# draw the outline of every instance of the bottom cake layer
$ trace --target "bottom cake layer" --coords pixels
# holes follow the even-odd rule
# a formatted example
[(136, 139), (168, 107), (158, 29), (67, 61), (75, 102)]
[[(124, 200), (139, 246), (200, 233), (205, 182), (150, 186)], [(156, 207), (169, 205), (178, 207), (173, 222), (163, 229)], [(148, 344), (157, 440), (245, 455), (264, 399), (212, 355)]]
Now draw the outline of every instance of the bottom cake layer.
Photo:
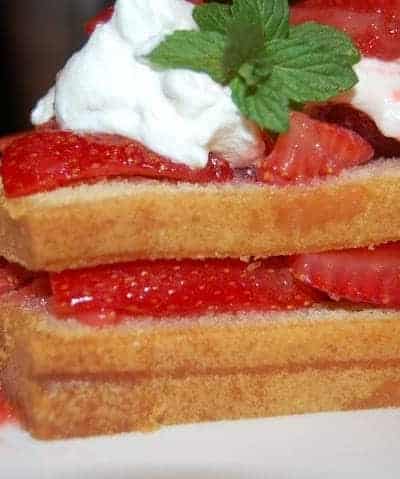
[(304, 310), (226, 315), (208, 315), (186, 319), (163, 321), (153, 318), (100, 328), (84, 327), (74, 320), (60, 321), (53, 315), (45, 297), (34, 295), (9, 294), (0, 305), (0, 349), (3, 353), (0, 377), (11, 400), (19, 408), (22, 419), (34, 436), (48, 439), (151, 430), (163, 425), (327, 411), (381, 407), (400, 406), (400, 316), (398, 311), (379, 309), (356, 309), (343, 306), (320, 306)]
[(182, 377), (164, 377), (144, 379), (136, 381), (132, 377), (112, 378), (61, 379), (33, 380), (8, 367), (4, 375), (6, 389), (12, 401), (17, 404), (26, 427), (34, 436), (44, 439), (63, 438), (134, 431), (150, 431), (165, 425), (232, 419), (260, 417), (328, 411), (400, 406), (400, 365), (390, 365), (376, 369), (372, 366), (320, 369), (309, 368), (301, 371), (246, 372), (229, 375), (205, 375)]

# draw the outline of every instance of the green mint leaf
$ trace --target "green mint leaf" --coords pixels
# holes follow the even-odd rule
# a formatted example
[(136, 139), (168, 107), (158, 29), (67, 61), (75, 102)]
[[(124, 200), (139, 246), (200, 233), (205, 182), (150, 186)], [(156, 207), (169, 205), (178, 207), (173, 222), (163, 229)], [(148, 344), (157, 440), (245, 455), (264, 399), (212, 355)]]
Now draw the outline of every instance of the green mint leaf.
[(361, 60), (361, 54), (349, 36), (336, 28), (314, 22), (307, 22), (290, 28), (289, 35), (290, 40), (297, 43), (306, 42), (313, 43), (315, 49), (322, 49), (326, 54), (331, 47), (333, 49), (329, 53), (339, 61), (353, 65), (357, 63)]
[(270, 131), (279, 133), (287, 131), (289, 127), (289, 100), (283, 95), (282, 95), (272, 79), (267, 80), (255, 88), (249, 88), (243, 79), (236, 77), (230, 84), (232, 92), (232, 99), (238, 107), (242, 114), (255, 122), (261, 127)]
[(216, 81), (223, 84), (228, 82), (223, 66), (223, 60), (226, 42), (225, 36), (217, 32), (199, 31), (185, 31), (176, 31), (170, 35), (153, 50), (148, 57), (151, 62), (160, 67), (168, 69), (181, 68), (204, 72), (208, 74)]
[(228, 26), (231, 19), (230, 6), (216, 3), (205, 4), (196, 6), (193, 11), (193, 17), (200, 29), (204, 31), (212, 31), (224, 34), (227, 32)]
[(232, 99), (244, 116), (248, 116), (247, 104), (246, 99), (250, 93), (249, 88), (245, 81), (242, 78), (238, 77), (234, 79), (230, 82), (231, 93)]
[(270, 40), (277, 38), (283, 38), (287, 37), (289, 30), (289, 11), (288, 0), (233, 0), (232, 11), (232, 16), (234, 20), (248, 24), (260, 24), (263, 28), (265, 39)]
[(233, 99), (243, 115), (253, 120), (261, 127), (277, 133), (287, 131), (289, 124), (289, 107), (300, 106), (309, 101), (325, 101), (353, 87), (358, 80), (352, 66), (360, 60), (360, 54), (348, 36), (335, 28), (312, 22), (290, 27), (288, 0), (233, 0), (233, 7), (212, 3), (195, 7), (193, 15), (201, 31), (176, 31), (159, 44), (149, 56), (150, 61), (162, 68), (182, 68), (207, 73), (216, 81), (222, 84), (230, 84)]
[(265, 39), (263, 29), (260, 24), (249, 24), (249, 23), (233, 21), (227, 31), (227, 40), (223, 60), (223, 64), (227, 78), (231, 79), (238, 74), (241, 67), (245, 64), (249, 64), (264, 52)]
[(267, 44), (265, 51), (265, 56), (256, 69), (256, 74), (260, 76), (266, 71), (272, 71), (271, 76), (283, 94), (295, 102), (320, 101), (325, 101), (353, 87), (358, 80), (352, 66), (359, 61), (360, 57), (359, 53), (348, 36), (334, 28), (310, 22), (297, 27), (291, 28), (288, 39), (278, 39)]
[(254, 65), (250, 63), (244, 63), (240, 68), (238, 72), (238, 76), (245, 81), (248, 86), (256, 86), (259, 82), (259, 77), (256, 72)]

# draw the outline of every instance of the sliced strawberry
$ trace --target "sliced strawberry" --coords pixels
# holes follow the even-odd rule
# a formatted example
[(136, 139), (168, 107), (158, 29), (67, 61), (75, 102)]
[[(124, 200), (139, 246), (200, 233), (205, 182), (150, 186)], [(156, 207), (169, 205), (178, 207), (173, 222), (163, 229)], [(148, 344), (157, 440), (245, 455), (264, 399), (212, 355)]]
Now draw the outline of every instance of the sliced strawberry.
[(59, 131), (60, 129), (59, 125), (56, 119), (54, 118), (45, 123), (35, 126), (35, 130), (36, 132), (41, 131), (39, 132), (52, 131)]
[(0, 155), (2, 155), (7, 147), (16, 140), (24, 136), (30, 132), (22, 132), (20, 133), (16, 133), (9, 135), (1, 137), (0, 138)]
[(216, 158), (210, 158), (206, 167), (202, 169), (192, 169), (185, 165), (173, 162), (156, 154), (137, 142), (123, 138), (109, 135), (96, 135), (80, 136), (70, 132), (49, 130), (36, 132), (25, 136), (10, 145), (5, 151), (2, 166), (2, 174), (5, 192), (8, 197), (16, 197), (50, 190), (84, 181), (97, 181), (104, 178), (119, 177), (145, 177), (195, 183), (224, 182), (233, 178), (233, 171), (226, 161)]
[(11, 292), (7, 296), (7, 302), (22, 305), (26, 304), (31, 305), (37, 303), (38, 299), (43, 305), (51, 301), (51, 291), (49, 277), (48, 273), (33, 273), (28, 282), (17, 289)]
[[(30, 130), (11, 134), (6, 136), (0, 137), (0, 156), (3, 154), (7, 147), (11, 145), (15, 141), (33, 132), (33, 130)], [(55, 120), (50, 121), (36, 127), (34, 130), (39, 131), (58, 130), (59, 128)]]
[(143, 261), (70, 271), (50, 275), (50, 279), (54, 297), (56, 311), (63, 315), (73, 315), (84, 321), (86, 316), (93, 325), (93, 317), (89, 313), (98, 313), (102, 315), (105, 322), (115, 322), (121, 319), (121, 314), (136, 316), (152, 316), (159, 317), (175, 315), (179, 316), (212, 312), (230, 312), (256, 310), (289, 309), (307, 307), (321, 298), (320, 294), (293, 279), (285, 259), (277, 258), (250, 263), (232, 259), (222, 260), (191, 260), (177, 261), (173, 260)]
[(13, 418), (14, 414), (11, 405), (7, 399), (2, 387), (1, 382), (0, 385), (0, 424), (11, 421)]
[(296, 4), (297, 6), (308, 7), (336, 7), (348, 10), (358, 11), (363, 12), (367, 12), (376, 11), (384, 9), (390, 9), (392, 10), (400, 6), (400, 0), (299, 0)]
[(277, 136), (274, 134), (269, 133), (265, 131), (262, 131), (262, 137), (265, 147), (264, 153), (265, 155), (269, 155), (273, 150), (276, 142)]
[(373, 158), (374, 152), (371, 146), (357, 134), (347, 129), (312, 119), (303, 113), (296, 112), (291, 115), (290, 128), (288, 132), (280, 135), (271, 154), (262, 161), (259, 168), (258, 176), (261, 181), (276, 184), (297, 183), (306, 182), (311, 179), (337, 174), (344, 169), (365, 163)]
[(107, 7), (101, 11), (94, 17), (88, 21), (85, 25), (85, 30), (87, 34), (91, 35), (94, 31), (98, 25), (106, 23), (112, 18), (114, 11), (114, 6), (113, 5)]
[[(0, 137), (0, 156), (3, 154), (7, 147), (11, 145), (15, 141), (33, 132), (33, 130), (30, 130), (11, 134), (6, 136)], [(39, 126), (35, 127), (35, 131), (58, 130), (59, 128), (55, 120), (52, 120)]]
[(11, 291), (18, 289), (22, 287), (30, 281), (32, 277), (32, 273), (26, 270), (20, 266), (15, 264), (8, 263), (4, 258), (0, 258), (0, 296)]
[(342, 103), (329, 103), (325, 104), (318, 104), (312, 105), (307, 108), (307, 113), (313, 118), (330, 123), (334, 123), (354, 131), (371, 144), (375, 151), (375, 156), (390, 158), (400, 156), (400, 141), (384, 136), (380, 131), (373, 120), (367, 114), (352, 107), (351, 105)]
[(400, 57), (400, 0), (389, 1), (379, 0), (326, 0), (304, 0), (295, 4), (291, 9), (291, 21), (293, 25), (309, 21), (314, 21), (336, 27), (350, 35), (363, 54), (367, 56), (377, 57), (386, 60), (392, 60)]
[(292, 266), (294, 276), (306, 284), (327, 293), (333, 299), (338, 300), (343, 299), (358, 303), (366, 303), (383, 306), (400, 307), (400, 242), (379, 246), (374, 249), (362, 248), (350, 250), (337, 251), (318, 254), (311, 254), (301, 255), (294, 259)]

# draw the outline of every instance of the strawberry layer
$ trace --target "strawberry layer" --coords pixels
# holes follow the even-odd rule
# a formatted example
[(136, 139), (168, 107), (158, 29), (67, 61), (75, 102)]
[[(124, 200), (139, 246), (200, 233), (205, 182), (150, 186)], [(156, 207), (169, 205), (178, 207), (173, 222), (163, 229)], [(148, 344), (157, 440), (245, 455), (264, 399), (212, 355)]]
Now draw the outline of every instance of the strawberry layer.
[(297, 24), (312, 21), (336, 27), (349, 35), (364, 56), (375, 57), (385, 60), (392, 60), (400, 57), (400, 0), (300, 0), (291, 7), (291, 24)]
[(306, 111), (311, 117), (320, 121), (339, 125), (355, 132), (359, 135), (371, 145), (375, 152), (375, 158), (392, 158), (400, 156), (400, 141), (394, 138), (387, 137), (383, 135), (373, 120), (365, 113), (353, 107), (349, 104), (341, 103), (328, 103), (326, 104), (314, 104), (307, 107)]
[(226, 161), (210, 156), (207, 166), (201, 169), (194, 169), (159, 156), (136, 141), (109, 135), (91, 135), (81, 136), (70, 132), (53, 130), (46, 130), (27, 134), (11, 144), (5, 151), (2, 166), (2, 175), (5, 192), (8, 197), (16, 197), (50, 190), (83, 182), (98, 181), (105, 178), (120, 177), (146, 177), (194, 183), (225, 182), (233, 179), (233, 171)]
[(276, 184), (306, 183), (313, 179), (339, 174), (342, 170), (368, 162), (373, 158), (400, 156), (400, 142), (382, 135), (372, 120), (365, 114), (345, 104), (309, 105), (306, 114), (292, 113), (290, 130), (276, 138), (264, 133), (265, 155), (253, 167), (242, 169), (233, 169), (227, 161), (211, 154), (206, 168), (194, 169), (158, 155), (136, 141), (112, 135), (81, 135), (59, 130), (53, 121), (36, 131), (0, 139), (0, 152), (3, 156), (1, 171), (6, 196), (11, 198), (49, 191), (62, 187), (83, 183), (91, 183), (110, 178), (148, 178), (173, 182), (184, 182), (204, 184), (237, 181), (253, 182), (258, 181)]
[(243, 311), (260, 311), (293, 309), (307, 307), (322, 299), (322, 295), (312, 288), (295, 279), (292, 275), (286, 258), (273, 258), (248, 263), (235, 259), (215, 260), (188, 260), (178, 261), (172, 260), (142, 261), (70, 271), (49, 275), (55, 309), (60, 316), (81, 317), (97, 312), (102, 312), (109, 321), (116, 321), (122, 315), (161, 317), (175, 316), (188, 316), (209, 313), (221, 313)]
[(349, 301), (356, 304), (366, 304), (384, 307), (400, 308), (400, 242), (378, 246), (373, 249), (362, 248), (313, 254), (306, 254), (290, 257), (280, 257), (248, 262), (230, 259), (218, 260), (191, 260), (177, 261), (173, 260), (141, 261), (65, 272), (49, 275), (55, 309), (60, 316), (82, 317), (100, 312), (111, 322), (116, 322), (121, 315), (161, 317), (232, 312), (282, 310), (305, 308), (328, 299)]
[[(350, 302), (359, 305), (365, 304), (380, 307), (400, 308), (400, 242), (378, 246), (373, 249), (363, 248), (314, 254), (306, 254), (290, 257), (279, 257), (247, 262), (231, 259), (138, 261), (36, 276), (21, 274), (21, 269), (3, 262), (0, 272), (7, 280), (3, 293), (16, 289), (20, 290), (22, 295), (45, 297), (51, 310), (60, 319), (74, 318), (84, 323), (99, 326), (148, 317), (157, 319), (182, 318), (205, 314), (232, 313), (254, 311), (288, 310), (307, 308), (318, 303), (325, 303), (329, 300)], [(32, 286), (25, 287), (30, 281)]]
[(367, 163), (373, 159), (374, 151), (370, 144), (359, 135), (348, 129), (335, 124), (331, 124), (313, 119), (308, 115), (300, 112), (292, 112), (290, 116), (290, 127), (288, 132), (281, 134), (277, 139), (272, 152), (259, 163), (258, 176), (262, 182), (278, 185), (305, 183), (312, 179), (323, 179), (332, 175), (337, 175), (343, 170)]
[(1, 383), (0, 384), (0, 425), (13, 421), (15, 418), (14, 412), (9, 401), (7, 400), (6, 396), (3, 391)]

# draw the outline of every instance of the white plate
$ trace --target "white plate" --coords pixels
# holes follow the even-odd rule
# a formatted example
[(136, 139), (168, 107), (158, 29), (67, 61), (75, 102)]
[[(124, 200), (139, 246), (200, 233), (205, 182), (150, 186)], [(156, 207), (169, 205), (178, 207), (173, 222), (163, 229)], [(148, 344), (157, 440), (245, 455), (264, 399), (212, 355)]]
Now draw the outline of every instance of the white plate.
[(106, 479), (157, 479), (161, 478), (186, 479), (236, 479), (240, 478), (297, 479), (398, 479), (400, 475), (400, 409), (342, 413), (321, 414), (245, 421), (225, 422), (165, 428), (155, 433), (145, 434), (130, 434), (81, 440), (46, 442), (35, 441), (16, 426), (7, 426), (0, 429), (0, 479), (30, 478), (50, 479)]

